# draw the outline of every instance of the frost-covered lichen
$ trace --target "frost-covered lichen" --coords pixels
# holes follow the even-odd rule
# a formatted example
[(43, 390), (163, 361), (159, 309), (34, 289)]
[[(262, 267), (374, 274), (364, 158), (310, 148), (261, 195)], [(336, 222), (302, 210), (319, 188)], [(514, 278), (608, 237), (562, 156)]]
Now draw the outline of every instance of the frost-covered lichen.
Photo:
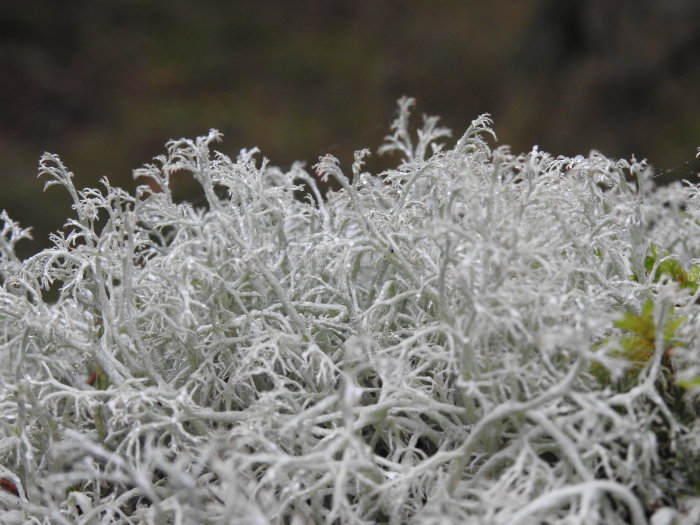
[[(331, 155), (320, 159), (314, 176), (298, 164), (286, 173), (244, 149), (235, 161), (209, 148), (221, 135), (169, 142), (167, 154), (134, 174), (147, 182), (132, 195), (103, 181), (103, 189), (78, 190), (57, 155), (42, 156), (40, 174), (70, 192), (76, 214), (52, 239), (53, 246), (22, 262), (13, 246), (29, 234), (3, 213), (0, 240), (0, 406), (0, 500), (6, 520), (21, 523), (461, 523), (645, 523), (656, 512), (691, 520), (700, 513), (700, 447), (693, 389), (700, 385), (698, 279), (696, 268), (700, 255), (700, 190), (694, 183), (656, 188), (645, 162), (612, 160), (596, 153), (572, 158), (554, 157), (536, 149), (516, 156), (503, 146), (494, 149), (489, 117), (477, 118), (452, 149), (438, 143), (450, 135), (430, 117), (416, 134), (409, 131), (410, 98), (400, 100), (398, 118), (381, 152), (399, 152), (399, 167), (376, 176), (362, 171), (368, 150), (357, 152), (349, 177)], [(203, 210), (173, 199), (169, 179), (190, 173), (202, 186), (207, 203)], [(333, 178), (340, 190), (323, 195), (317, 179)], [(49, 287), (60, 289), (55, 303), (43, 299)]]

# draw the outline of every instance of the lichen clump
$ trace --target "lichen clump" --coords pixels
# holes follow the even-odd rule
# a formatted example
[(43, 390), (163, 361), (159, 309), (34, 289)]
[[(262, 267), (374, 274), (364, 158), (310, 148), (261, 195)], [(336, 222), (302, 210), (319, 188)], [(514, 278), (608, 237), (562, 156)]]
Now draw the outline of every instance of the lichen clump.
[[(646, 163), (611, 159), (595, 152), (586, 157), (555, 157), (536, 149), (520, 155), (496, 144), (488, 116), (477, 118), (452, 148), (444, 144), (450, 134), (431, 116), (414, 134), (409, 127), (410, 99), (401, 99), (396, 121), (380, 152), (400, 154), (397, 168), (375, 175), (363, 171), (368, 150), (359, 151), (347, 176), (333, 156), (322, 157), (312, 173), (299, 163), (286, 172), (244, 149), (235, 160), (210, 149), (220, 134), (168, 143), (167, 154), (134, 173), (144, 183), (133, 195), (104, 181), (102, 189), (75, 189), (71, 174), (54, 154), (41, 157), (40, 175), (69, 192), (76, 214), (52, 238), (53, 246), (21, 261), (13, 246), (30, 234), (3, 213), (0, 240), (0, 404), (0, 477), (18, 491), (0, 490), (7, 520), (37, 523), (475, 523), (645, 523), (659, 509), (687, 518), (700, 512), (696, 498), (700, 484), (698, 428), (693, 398), (700, 378), (697, 264), (700, 253), (700, 191), (691, 182), (656, 189)], [(207, 204), (200, 208), (173, 199), (170, 179), (189, 175), (200, 183)], [(334, 182), (336, 190), (323, 193), (319, 180)], [(46, 300), (47, 289), (58, 290), (55, 302)]]

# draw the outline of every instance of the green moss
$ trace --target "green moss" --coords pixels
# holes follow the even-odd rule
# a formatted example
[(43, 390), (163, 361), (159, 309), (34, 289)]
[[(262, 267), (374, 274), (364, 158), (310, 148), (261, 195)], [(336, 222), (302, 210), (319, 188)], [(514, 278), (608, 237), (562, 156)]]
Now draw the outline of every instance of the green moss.
[[(698, 279), (700, 276), (700, 266), (694, 265), (686, 270), (677, 259), (673, 255), (666, 252), (656, 244), (650, 245), (650, 254), (645, 257), (644, 266), (649, 275), (653, 270), (655, 265), (657, 265), (653, 280), (653, 282), (658, 282), (664, 274), (669, 277), (681, 287), (689, 289), (691, 293), (695, 293), (699, 287)], [(638, 280), (635, 275), (634, 280)]]
[[(616, 327), (622, 330), (624, 334), (619, 341), (618, 347), (610, 352), (611, 356), (625, 359), (630, 365), (622, 378), (615, 382), (615, 386), (622, 391), (628, 390), (638, 383), (639, 375), (649, 363), (655, 354), (657, 341), (657, 329), (654, 317), (654, 303), (651, 299), (644, 303), (641, 314), (627, 313), (620, 319), (614, 323)], [(664, 353), (661, 363), (665, 370), (673, 374), (673, 369), (670, 357), (671, 350), (677, 346), (682, 346), (681, 342), (675, 339), (676, 331), (687, 318), (674, 315), (672, 307), (663, 328), (663, 337)], [(600, 362), (594, 362), (591, 367), (591, 372), (604, 386), (612, 383), (609, 371)], [(610, 342), (606, 340), (603, 344)]]

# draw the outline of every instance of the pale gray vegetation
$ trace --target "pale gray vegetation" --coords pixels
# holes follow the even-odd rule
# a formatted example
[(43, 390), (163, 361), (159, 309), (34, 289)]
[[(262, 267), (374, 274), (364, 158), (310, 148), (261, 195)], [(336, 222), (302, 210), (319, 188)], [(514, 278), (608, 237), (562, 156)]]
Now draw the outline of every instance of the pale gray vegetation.
[[(30, 233), (2, 214), (0, 242), (0, 477), (16, 484), (19, 496), (0, 490), (5, 521), (21, 523), (213, 523), (302, 523), (619, 524), (691, 518), (700, 514), (700, 443), (691, 385), (700, 372), (698, 286), (692, 268), (700, 256), (700, 191), (694, 183), (657, 188), (646, 162), (609, 159), (598, 153), (566, 159), (537, 150), (518, 155), (496, 144), (489, 117), (478, 117), (452, 148), (442, 146), (450, 132), (428, 117), (415, 134), (409, 127), (410, 99), (401, 99), (398, 118), (380, 153), (401, 153), (399, 167), (376, 176), (363, 171), (367, 150), (358, 152), (348, 175), (332, 155), (321, 158), (315, 173), (340, 187), (324, 196), (314, 176), (299, 163), (286, 173), (245, 149), (235, 160), (210, 149), (220, 134), (168, 143), (167, 154), (134, 173), (144, 184), (132, 195), (103, 181), (103, 188), (78, 190), (58, 156), (46, 154), (41, 158), (40, 175), (71, 194), (75, 215), (53, 238), (53, 247), (20, 261), (13, 247)], [(615, 321), (643, 318), (643, 305), (652, 304), (651, 354), (635, 364), (620, 353), (626, 331)], [(207, 203), (203, 209), (172, 200), (171, 179), (189, 174), (201, 184)], [(690, 285), (663, 271), (665, 260), (687, 269)], [(45, 290), (59, 287), (58, 300), (45, 301)], [(652, 244), (664, 252), (650, 259)], [(308, 198), (294, 198), (302, 185)]]

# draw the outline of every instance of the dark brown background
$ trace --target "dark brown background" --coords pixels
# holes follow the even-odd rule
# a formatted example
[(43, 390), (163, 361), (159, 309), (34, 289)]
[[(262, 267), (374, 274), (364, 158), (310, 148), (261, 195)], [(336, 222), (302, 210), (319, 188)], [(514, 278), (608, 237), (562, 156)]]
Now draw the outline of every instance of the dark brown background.
[[(693, 0), (505, 0), (489, 2), (462, 0), (252, 0), (248, 1), (180, 0), (35, 0), (3, 3), (0, 12), (0, 206), (23, 224), (34, 226), (35, 243), (24, 243), (23, 256), (46, 244), (48, 232), (59, 227), (70, 212), (65, 193), (55, 187), (42, 194), (43, 183), (35, 179), (38, 157), (45, 151), (58, 153), (76, 176), (78, 186), (94, 185), (105, 174), (113, 184), (134, 188), (131, 171), (163, 151), (167, 139), (202, 135), (214, 126), (226, 134), (220, 150), (234, 157), (242, 147), (258, 146), (273, 163), (286, 168), (296, 159), (311, 165), (326, 151), (338, 155), (347, 167), (353, 149), (378, 147), (392, 120), (396, 99), (404, 94), (418, 98), (418, 113), (437, 114), (458, 136), (479, 113), (491, 112), (500, 140), (519, 152), (537, 145), (556, 154), (585, 154), (595, 148), (612, 157), (648, 157), (660, 173), (659, 180), (694, 177), (696, 148), (700, 145), (700, 2)], [(196, 191), (190, 180), (178, 179), (177, 195), (185, 197)]]

